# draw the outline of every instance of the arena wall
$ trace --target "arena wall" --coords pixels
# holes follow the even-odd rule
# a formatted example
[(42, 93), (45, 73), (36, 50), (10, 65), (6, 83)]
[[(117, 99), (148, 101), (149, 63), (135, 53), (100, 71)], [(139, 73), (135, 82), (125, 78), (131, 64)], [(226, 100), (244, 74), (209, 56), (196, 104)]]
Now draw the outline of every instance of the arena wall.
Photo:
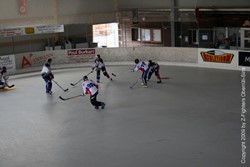
[(86, 66), (92, 66), (92, 63), (95, 58), (95, 55), (100, 54), (103, 59), (107, 65), (133, 65), (134, 59), (138, 58), (146, 61), (151, 60), (155, 61), (162, 65), (188, 66), (197, 67), (214, 68), (232, 70), (241, 70), (244, 66), (248, 72), (250, 69), (250, 51), (230, 50), (212, 49), (194, 48), (160, 47), (132, 47), (130, 48), (87, 48), (64, 50), (57, 50), (37, 52), (23, 53), (14, 55), (10, 55), (0, 56), (0, 66), (7, 66), (11, 74), (16, 74), (37, 71), (41, 70), (44, 63), (48, 58), (52, 58), (53, 62), (53, 68), (72, 68)]

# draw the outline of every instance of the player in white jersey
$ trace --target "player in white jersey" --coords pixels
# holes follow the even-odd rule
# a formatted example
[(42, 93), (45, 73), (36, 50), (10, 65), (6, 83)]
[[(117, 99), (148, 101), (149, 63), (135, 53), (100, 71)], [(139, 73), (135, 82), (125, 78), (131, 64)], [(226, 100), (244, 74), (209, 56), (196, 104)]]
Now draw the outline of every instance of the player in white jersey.
[(91, 80), (89, 80), (87, 76), (84, 76), (83, 79), (82, 87), (83, 91), (83, 94), (81, 95), (85, 95), (89, 94), (90, 96), (90, 101), (93, 106), (95, 106), (95, 109), (99, 109), (100, 105), (102, 109), (104, 109), (105, 105), (105, 103), (103, 102), (97, 101), (98, 89), (98, 85), (96, 84)]
[(142, 83), (143, 81), (142, 85), (143, 87), (147, 87), (147, 81), (148, 73), (150, 68), (149, 67), (144, 61), (137, 59), (135, 59), (135, 64), (136, 64), (134, 68), (135, 69), (130, 70), (133, 72), (136, 72), (140, 70), (141, 72), (142, 70)]
[(52, 59), (49, 58), (44, 65), (41, 72), (41, 75), (44, 80), (46, 84), (46, 93), (50, 94), (51, 96), (52, 92), (52, 79), (54, 79), (54, 75), (52, 73), (51, 69), (51, 65)]
[[(9, 86), (8, 85), (8, 78), (9, 78), (7, 74), (7, 69), (4, 65), (1, 69), (0, 67), (0, 89), (2, 89), (6, 86), (11, 87)], [(15, 85), (11, 86), (12, 87)]]
[(101, 55), (97, 55), (97, 57), (94, 61), (94, 63), (92, 69), (93, 71), (96, 67), (96, 76), (97, 82), (100, 82), (100, 71), (102, 70), (104, 77), (105, 75), (108, 79), (112, 80), (112, 79), (109, 75), (107, 71), (103, 60), (100, 56)]

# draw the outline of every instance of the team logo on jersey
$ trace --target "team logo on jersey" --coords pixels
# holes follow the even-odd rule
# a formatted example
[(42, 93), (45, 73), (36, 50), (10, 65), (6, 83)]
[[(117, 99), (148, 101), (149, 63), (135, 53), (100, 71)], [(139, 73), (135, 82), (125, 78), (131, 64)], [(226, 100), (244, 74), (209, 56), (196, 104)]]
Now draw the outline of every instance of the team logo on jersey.
[(211, 51), (204, 52), (200, 52), (201, 55), (204, 62), (209, 62), (224, 63), (231, 63), (232, 60), (234, 56), (234, 54), (230, 53), (226, 53), (222, 51), (215, 50), (211, 50)]

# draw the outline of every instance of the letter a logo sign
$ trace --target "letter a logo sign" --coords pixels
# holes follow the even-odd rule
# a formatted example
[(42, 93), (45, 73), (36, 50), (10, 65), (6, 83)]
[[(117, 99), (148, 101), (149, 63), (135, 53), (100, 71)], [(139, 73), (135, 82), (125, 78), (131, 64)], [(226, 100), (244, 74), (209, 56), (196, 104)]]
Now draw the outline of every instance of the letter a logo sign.
[(27, 66), (32, 66), (28, 59), (24, 56), (23, 57), (21, 67), (21, 68), (25, 68)]

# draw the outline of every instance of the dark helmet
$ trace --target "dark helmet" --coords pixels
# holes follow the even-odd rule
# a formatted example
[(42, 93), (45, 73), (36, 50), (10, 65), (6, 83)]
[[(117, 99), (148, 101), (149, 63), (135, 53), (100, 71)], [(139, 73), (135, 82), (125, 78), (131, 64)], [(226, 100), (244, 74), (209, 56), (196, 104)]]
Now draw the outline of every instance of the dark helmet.
[(98, 53), (97, 57), (100, 58), (100, 55)]
[(152, 60), (149, 60), (150, 65), (152, 62)]
[(46, 60), (48, 61), (46, 62), (52, 62), (52, 59), (50, 58)]
[(88, 80), (88, 78), (89, 77), (85, 76), (83, 78), (84, 81)]
[(7, 72), (7, 68), (4, 66), (3, 65), (2, 70), (3, 72)]
[(139, 63), (139, 59), (135, 59), (135, 63), (138, 64)]

